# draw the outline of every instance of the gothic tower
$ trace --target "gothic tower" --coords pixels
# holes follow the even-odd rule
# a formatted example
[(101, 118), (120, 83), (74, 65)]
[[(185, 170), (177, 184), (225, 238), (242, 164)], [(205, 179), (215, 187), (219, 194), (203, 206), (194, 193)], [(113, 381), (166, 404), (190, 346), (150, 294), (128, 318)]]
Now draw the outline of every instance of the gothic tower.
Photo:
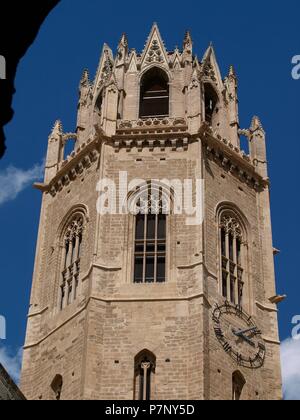
[[(75, 133), (65, 133), (60, 120), (56, 123), (49, 138), (44, 183), (36, 185), (43, 197), (22, 374), (22, 390), (29, 399), (86, 399), (156, 400), (281, 399), (280, 350), (279, 346), (275, 282), (265, 132), (258, 117), (254, 117), (249, 129), (240, 129), (238, 113), (237, 78), (233, 67), (222, 80), (213, 46), (209, 46), (201, 61), (193, 53), (193, 40), (187, 32), (182, 48), (167, 52), (156, 23), (141, 54), (128, 48), (127, 38), (123, 34), (115, 56), (109, 46), (104, 45), (95, 80), (91, 82), (88, 71), (84, 71), (80, 84), (77, 128)], [(241, 135), (249, 141), (249, 155), (240, 148)], [(74, 142), (74, 150), (67, 156), (69, 142)]]

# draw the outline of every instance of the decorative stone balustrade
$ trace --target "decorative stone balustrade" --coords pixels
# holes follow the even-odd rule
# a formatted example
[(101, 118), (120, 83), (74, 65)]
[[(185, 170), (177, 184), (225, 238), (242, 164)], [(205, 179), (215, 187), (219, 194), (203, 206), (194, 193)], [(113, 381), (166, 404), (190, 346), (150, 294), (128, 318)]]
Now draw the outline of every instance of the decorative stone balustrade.
[(160, 117), (154, 117), (152, 118), (144, 118), (136, 120), (122, 120), (118, 121), (118, 125), (117, 127), (118, 131), (131, 131), (136, 130), (140, 131), (143, 130), (170, 129), (170, 131), (187, 131), (187, 124), (185, 118), (177, 117), (178, 118)]

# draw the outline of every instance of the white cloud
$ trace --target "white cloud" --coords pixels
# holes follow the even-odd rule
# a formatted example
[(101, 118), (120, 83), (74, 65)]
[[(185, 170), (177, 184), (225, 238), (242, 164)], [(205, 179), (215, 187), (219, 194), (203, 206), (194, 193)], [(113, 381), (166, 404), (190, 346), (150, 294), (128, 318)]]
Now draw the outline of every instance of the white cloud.
[(282, 373), (283, 379), (283, 384), (284, 400), (300, 400), (300, 340), (292, 339), (287, 339), (282, 343), (281, 348)]
[(18, 385), (19, 382), (21, 369), (22, 359), (22, 357), (23, 351), (21, 347), (16, 353), (11, 352), (11, 350), (5, 347), (0, 347), (0, 362), (12, 378)]
[(42, 165), (37, 164), (32, 168), (28, 170), (24, 170), (16, 168), (11, 166), (0, 172), (0, 206), (7, 202), (15, 199), (18, 195), (20, 193), (29, 186), (35, 181), (39, 180), (43, 177), (44, 167), (44, 163), (40, 164)]

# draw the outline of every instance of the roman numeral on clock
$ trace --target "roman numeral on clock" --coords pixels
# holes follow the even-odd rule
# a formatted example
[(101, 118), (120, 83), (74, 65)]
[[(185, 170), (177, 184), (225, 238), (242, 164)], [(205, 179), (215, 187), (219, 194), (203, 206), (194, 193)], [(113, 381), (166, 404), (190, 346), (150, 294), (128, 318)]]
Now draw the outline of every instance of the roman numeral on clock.
[(223, 347), (226, 353), (227, 353), (231, 352), (232, 348), (228, 342), (225, 342), (223, 345)]
[(216, 336), (219, 338), (223, 338), (224, 336), (224, 335), (221, 328), (220, 327), (216, 327), (214, 328)]

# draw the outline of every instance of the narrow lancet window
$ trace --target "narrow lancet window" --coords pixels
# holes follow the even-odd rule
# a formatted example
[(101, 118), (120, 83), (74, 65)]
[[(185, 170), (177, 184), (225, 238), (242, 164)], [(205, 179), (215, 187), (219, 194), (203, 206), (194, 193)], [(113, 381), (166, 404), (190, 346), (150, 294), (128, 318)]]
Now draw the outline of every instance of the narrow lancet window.
[(164, 211), (163, 199), (161, 189), (156, 196), (151, 193), (151, 184), (148, 190), (138, 201), (137, 206), (139, 211), (136, 216), (135, 227), (135, 239), (134, 262), (134, 283), (164, 283), (166, 280), (166, 258), (167, 216)]
[(146, 401), (153, 399), (153, 391), (154, 379), (156, 363), (156, 358), (151, 352), (145, 351), (138, 355), (135, 359), (135, 375), (134, 398), (135, 400)]
[(222, 295), (229, 302), (236, 305), (242, 306), (243, 302), (243, 289), (244, 285), (243, 276), (244, 270), (243, 266), (242, 249), (243, 239), (242, 234), (242, 230), (238, 221), (230, 215), (224, 215), (221, 220), (220, 230), (221, 254), (221, 262), (222, 272), (221, 276), (222, 288)]
[(77, 297), (79, 279), (80, 265), (80, 259), (82, 242), (83, 226), (83, 215), (78, 215), (71, 222), (66, 230), (64, 238), (63, 261), (62, 279), (60, 289), (60, 309), (63, 310), (67, 306), (73, 303)]

